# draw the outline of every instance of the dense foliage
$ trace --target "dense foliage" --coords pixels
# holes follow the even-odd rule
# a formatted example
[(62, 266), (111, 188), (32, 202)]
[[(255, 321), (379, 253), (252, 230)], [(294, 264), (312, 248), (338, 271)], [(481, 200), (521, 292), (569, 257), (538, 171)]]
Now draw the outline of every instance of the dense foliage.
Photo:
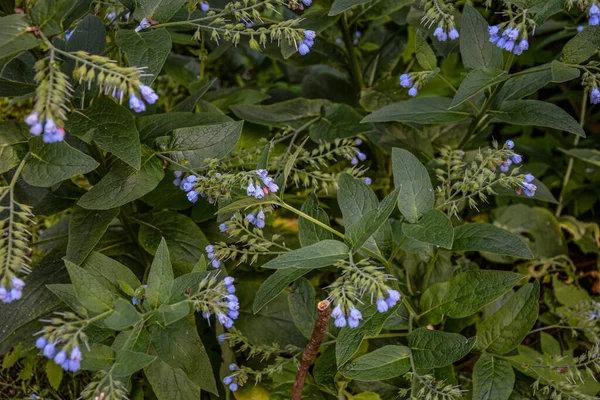
[(596, 104), (600, 103), (600, 7), (597, 0), (208, 0), (0, 0), (0, 231), (0, 397), (59, 399), (290, 399), (294, 388), (310, 399), (591, 399), (600, 394), (599, 256), (600, 134)]

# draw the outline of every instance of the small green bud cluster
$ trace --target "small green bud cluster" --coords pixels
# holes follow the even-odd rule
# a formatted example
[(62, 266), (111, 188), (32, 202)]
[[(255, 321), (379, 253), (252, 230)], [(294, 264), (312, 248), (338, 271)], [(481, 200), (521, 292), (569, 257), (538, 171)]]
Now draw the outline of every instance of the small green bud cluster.
[(85, 400), (118, 400), (127, 399), (128, 389), (125, 383), (124, 383), (112, 376), (111, 371), (100, 371), (95, 374), (93, 379), (84, 389), (81, 394), (81, 398)]
[[(442, 381), (438, 380), (430, 374), (420, 375), (416, 371), (412, 371), (405, 374), (405, 378), (412, 381), (413, 377), (420, 383), (420, 387), (415, 398), (433, 400), (451, 400), (464, 398), (464, 394), (466, 391), (461, 389), (458, 385), (452, 385)], [(399, 390), (399, 398), (407, 398), (411, 393), (411, 389), (407, 388)]]
[(238, 298), (234, 294), (236, 290), (233, 284), (234, 278), (230, 277), (226, 277), (222, 280), (218, 279), (219, 272), (217, 272), (200, 281), (196, 289), (190, 288), (189, 294), (186, 290), (187, 301), (191, 303), (196, 312), (201, 312), (203, 318), (208, 321), (213, 313), (217, 319), (224, 327), (229, 329), (233, 326), (234, 320), (238, 318), (239, 314), (239, 303)]
[(595, 341), (600, 341), (600, 326), (598, 322), (600, 319), (600, 303), (595, 301), (582, 301), (573, 307), (561, 307), (556, 310), (556, 314), (560, 317), (563, 322), (573, 326), (571, 331), (574, 336), (576, 336), (580, 330), (585, 333), (585, 335)]
[(36, 92), (35, 103), (33, 112), (36, 114), (36, 122), (40, 121), (39, 130), (31, 133), (37, 136), (43, 131), (42, 121), (51, 121), (59, 129), (64, 128), (64, 122), (67, 118), (65, 113), (70, 110), (67, 105), (72, 95), (73, 90), (68, 77), (61, 71), (60, 64), (51, 57), (39, 60), (35, 66), (36, 73), (35, 78), (38, 85)]

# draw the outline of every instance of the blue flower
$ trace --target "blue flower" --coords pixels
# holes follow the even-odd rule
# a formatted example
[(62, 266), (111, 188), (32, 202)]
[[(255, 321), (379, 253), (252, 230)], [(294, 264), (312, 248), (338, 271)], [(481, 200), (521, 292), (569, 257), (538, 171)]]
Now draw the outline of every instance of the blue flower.
[(508, 28), (507, 29), (505, 32), (506, 35), (510, 40), (514, 41), (518, 39), (519, 35), (519, 29), (517, 28), (512, 29)]
[(590, 7), (589, 11), (589, 15), (599, 15), (600, 13), (600, 7), (596, 4), (595, 3)]
[(352, 306), (350, 309), (350, 317), (356, 319), (356, 320), (360, 320), (362, 319), (362, 315), (361, 313), (356, 307)]
[(42, 336), (41, 336), (37, 339), (36, 344), (36, 348), (40, 349), (40, 350), (44, 348), (45, 347), (47, 343), (44, 337)]
[(504, 48), (505, 43), (506, 45), (507, 39), (504, 37), (500, 37), (496, 44), (498, 48)]
[(510, 52), (514, 49), (515, 43), (513, 40), (507, 40), (503, 47), (506, 50)]
[(352, 165), (357, 165), (359, 161), (357, 157), (353, 157), (350, 162), (351, 162)]
[(219, 334), (217, 338), (218, 342), (222, 343), (223, 342), (226, 340), (225, 334)]
[(177, 178), (173, 180), (173, 184), (178, 187), (180, 186), (182, 181), (181, 178)]
[(28, 125), (31, 126), (36, 125), (34, 124), (38, 123), (38, 114), (35, 112), (31, 112), (26, 118), (24, 122)]
[(223, 383), (227, 385), (229, 385), (233, 380), (231, 376), (227, 376), (223, 379)]
[(76, 345), (71, 352), (70, 359), (72, 360), (81, 361), (82, 359), (82, 354), (79, 348)]
[(63, 350), (61, 350), (54, 358), (54, 362), (59, 365), (61, 365), (67, 360), (67, 356), (65, 351)]
[(600, 16), (598, 15), (592, 15), (591, 17), (590, 15), (589, 24), (591, 26), (596, 26), (600, 24)]
[(248, 214), (245, 218), (249, 223), (254, 224), (256, 220), (256, 218), (253, 213), (249, 213), (251, 214)]
[(251, 182), (250, 182), (246, 190), (247, 190), (247, 195), (249, 196), (253, 196), (255, 191), (255, 187), (253, 183)]
[(377, 299), (376, 303), (378, 311), (381, 313), (387, 312), (389, 307), (385, 300), (382, 298), (378, 298), (380, 299)]
[(146, 110), (145, 105), (141, 99), (136, 96), (132, 94), (131, 94), (129, 98), (129, 105), (131, 109), (138, 113), (143, 112)]
[(391, 298), (394, 302), (398, 302), (400, 300), (401, 296), (400, 292), (396, 290), (392, 289), (388, 289), (388, 294), (390, 300)]
[(518, 164), (522, 162), (522, 157), (520, 155), (516, 154), (515, 153), (512, 157), (512, 162), (515, 162), (513, 163)]
[(448, 34), (448, 35), (451, 40), (455, 40), (459, 38), (459, 34), (456, 28), (452, 28)]
[(372, 181), (373, 180), (369, 177), (365, 177), (364, 179), (364, 183), (368, 185), (371, 185)]
[(582, 25), (581, 25), (577, 27), (577, 32), (579, 33), (584, 32), (582, 31), (586, 28)]
[(197, 193), (194, 189), (193, 191), (189, 191), (187, 194), (187, 197), (190, 202), (195, 203), (198, 199), (198, 191)]
[[(357, 137), (354, 141), (354, 142), (356, 146), (360, 146), (363, 142), (362, 139), (358, 138)], [(402, 77), (401, 78), (402, 80)]]
[(507, 140), (505, 143), (506, 147), (509, 149), (513, 149), (514, 147), (514, 142), (511, 140)]
[(140, 32), (140, 31), (148, 28), (151, 27), (151, 24), (147, 18), (143, 18), (138, 27), (136, 27), (135, 32)]
[(222, 325), (228, 329), (232, 327), (233, 325), (233, 320), (226, 315), (220, 312), (218, 313), (217, 314), (217, 318), (218, 320)]
[(219, 226), (219, 230), (222, 232), (227, 232), (228, 229), (226, 223), (221, 223)]
[(515, 47), (514, 45), (513, 53), (516, 55), (521, 55), (523, 53), (523, 49), (518, 45), (516, 45)]
[(358, 327), (359, 324), (359, 320), (354, 318), (350, 316), (349, 318), (348, 316), (348, 325), (350, 328), (354, 328)]
[(409, 88), (413, 86), (413, 82), (411, 79), (409, 74), (402, 74), (400, 77), (400, 85), (405, 88)]
[(527, 39), (525, 38), (523, 38), (519, 43), (518, 47), (519, 46), (523, 51), (525, 51), (529, 49), (529, 43)]
[(53, 358), (55, 354), (55, 345), (52, 343), (47, 343), (43, 350), (43, 355), (48, 358)]
[(365, 161), (367, 157), (364, 153), (360, 152), (357, 155), (358, 159), (361, 161)]
[(10, 298), (10, 294), (4, 286), (0, 286), (0, 301), (2, 301), (4, 303), (9, 303), (13, 300)]
[(229, 365), (229, 370), (231, 371), (235, 371), (237, 367), (238, 366), (234, 363), (233, 363)]
[[(237, 391), (238, 389), (238, 385), (236, 383), (232, 383), (229, 385), (229, 389), (233, 392)], [(303, 2), (309, 2), (309, 0), (303, 0)]]
[(314, 40), (316, 37), (316, 32), (312, 30), (307, 30), (303, 33), (305, 34), (305, 38), (309, 40)]
[(307, 44), (303, 43), (301, 43), (298, 48), (298, 50), (299, 54), (304, 56), (310, 52), (310, 49)]
[(21, 290), (23, 289), (25, 285), (24, 281), (17, 277), (13, 277), (11, 280), (11, 283), (13, 287), (19, 290)]
[(312, 40), (306, 39), (301, 42), (305, 44), (310, 48), (314, 45), (314, 41)]
[(341, 317), (336, 318), (334, 322), (334, 325), (338, 328), (342, 328), (346, 326), (346, 320), (344, 316), (339, 316)]
[(236, 290), (235, 286), (231, 285), (230, 285), (226, 287), (227, 293), (232, 294), (236, 292)]
[(342, 312), (341, 304), (338, 304), (333, 310), (331, 314), (331, 316), (335, 319), (336, 319), (343, 315), (343, 310)]
[(210, 8), (210, 7), (207, 3), (203, 2), (201, 2), (200, 5), (200, 7), (203, 12), (208, 12)]
[(256, 186), (255, 189), (253, 196), (258, 199), (262, 199), (263, 198), (265, 194), (263, 188), (259, 186)]
[(211, 263), (214, 269), (215, 268), (219, 268), (221, 263), (219, 260), (215, 259), (213, 259)]
[(527, 183), (531, 183), (535, 179), (533, 175), (529, 173), (525, 175), (525, 182)]
[(593, 104), (599, 104), (600, 102), (600, 90), (597, 88), (593, 88), (590, 95), (590, 102)]
[(496, 25), (497, 26), (489, 26), (488, 29), (488, 33), (492, 36), (494, 36), (498, 35), (499, 31), (500, 31), (500, 27)]
[(63, 128), (56, 128), (52, 131), (48, 132), (44, 132), (43, 137), (44, 144), (45, 143), (54, 143), (59, 142), (63, 140), (65, 135), (65, 132)]
[(408, 92), (409, 96), (413, 97), (417, 96), (418, 92), (418, 90), (416, 86), (413, 86)]
[(537, 189), (537, 186), (531, 183), (523, 182), (523, 191), (525, 194), (525, 195), (529, 197), (533, 197), (534, 196)]
[(194, 188), (194, 184), (186, 180), (186, 181), (183, 182), (182, 189), (186, 192), (188, 192)]
[(68, 41), (72, 35), (73, 31), (74, 30), (68, 29), (64, 32), (65, 35), (65, 39)]
[(132, 297), (131, 301), (132, 303), (132, 305), (136, 306), (140, 304), (140, 299), (136, 298), (137, 297)]
[(30, 132), (31, 134), (35, 136), (39, 136), (42, 132), (43, 131), (43, 127), (41, 122), (38, 122), (31, 127)]
[(212, 245), (208, 245), (205, 247), (205, 251), (208, 253), (214, 253), (214, 246)]
[(512, 164), (511, 160), (506, 160), (500, 164), (500, 170), (505, 173), (509, 171), (510, 167), (511, 163)]
[(433, 34), (438, 40), (443, 42), (447, 40), (448, 36), (441, 25), (439, 25), (435, 30)]
[(144, 85), (140, 85), (139, 88), (141, 94), (145, 101), (149, 104), (154, 104), (158, 98), (158, 96), (152, 88), (148, 86)]
[(228, 276), (223, 279), (223, 282), (226, 286), (231, 285), (233, 284), (234, 280), (234, 278)]
[(301, 0), (302, 3), (307, 7), (311, 6), (312, 4), (312, 0)]
[(493, 35), (491, 36), (490, 37), (489, 42), (495, 45), (498, 43), (501, 38), (497, 35)]

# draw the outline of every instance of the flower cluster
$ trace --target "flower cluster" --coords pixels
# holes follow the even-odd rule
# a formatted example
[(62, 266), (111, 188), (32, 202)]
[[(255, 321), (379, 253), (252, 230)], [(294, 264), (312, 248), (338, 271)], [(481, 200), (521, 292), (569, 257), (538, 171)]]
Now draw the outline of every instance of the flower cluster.
[(145, 284), (136, 289), (132, 297), (131, 301), (134, 306), (141, 305), (143, 301), (145, 293), (145, 288), (146, 290), (148, 286)]
[(507, 26), (501, 34), (502, 25), (497, 25), (495, 26), (490, 26), (488, 30), (490, 37), (489, 41), (498, 47), (513, 53), (516, 55), (520, 55), (525, 51), (529, 49), (529, 43), (526, 30), (525, 29), (521, 35), (519, 27), (515, 27)]
[[(158, 96), (152, 88), (146, 85), (139, 85), (138, 89), (143, 99), (149, 104), (154, 104), (158, 100)], [(135, 93), (131, 93), (129, 97), (129, 107), (137, 113), (143, 112), (147, 109), (144, 103)], [(117, 98), (123, 97), (119, 91), (114, 91), (113, 96)]]
[(211, 259), (211, 263), (214, 268), (218, 268), (222, 265), (220, 260), (216, 258), (215, 253), (214, 254), (215, 249), (214, 245), (210, 245), (206, 246), (205, 251), (207, 252), (207, 256), (210, 261)]
[(197, 312), (201, 312), (202, 317), (209, 320), (213, 313), (219, 322), (227, 329), (232, 327), (235, 319), (239, 318), (239, 300), (235, 294), (236, 290), (233, 277), (226, 277), (221, 281), (216, 281), (217, 274), (200, 282), (198, 293), (190, 293), (189, 301), (192, 303)]
[(360, 299), (366, 296), (375, 301), (378, 312), (384, 313), (397, 304), (402, 295), (397, 290), (390, 288), (387, 284), (392, 277), (382, 272), (380, 267), (370, 265), (369, 260), (364, 259), (356, 263), (349, 261), (340, 261), (335, 265), (343, 271), (342, 275), (329, 286), (330, 292), (330, 297), (335, 306), (331, 315), (334, 319), (334, 323), (336, 327), (341, 328), (348, 326), (353, 329), (358, 326), (362, 318), (362, 314), (356, 306), (356, 302), (360, 302)]
[(314, 45), (314, 39), (316, 38), (316, 34), (315, 31), (309, 30), (304, 31), (305, 38), (298, 47), (298, 51), (301, 55), (305, 55), (309, 53), (310, 52), (310, 48)]
[(152, 22), (147, 18), (143, 18), (140, 22), (140, 24), (135, 28), (135, 32), (139, 32), (146, 29), (150, 28), (152, 26)]
[(251, 224), (255, 226), (259, 229), (263, 229), (265, 226), (265, 214), (263, 210), (261, 210), (257, 213), (256, 217), (252, 212), (248, 214), (245, 219)]
[(445, 30), (443, 25), (438, 25), (433, 34), (438, 40), (443, 42), (447, 41), (448, 37), (451, 40), (455, 40), (459, 38), (459, 33), (455, 27), (452, 27), (447, 30), (446, 29)]
[(246, 192), (248, 196), (254, 197), (260, 199), (270, 192), (276, 193), (279, 189), (278, 185), (274, 183), (274, 179), (268, 176), (268, 171), (265, 169), (260, 169), (253, 172), (260, 178), (261, 183), (257, 180), (250, 180), (246, 188)]
[(406, 73), (402, 74), (399, 79), (401, 87), (409, 89), (407, 94), (412, 97), (416, 97), (419, 91), (427, 82), (431, 75), (431, 71), (419, 71), (421, 72)]
[[(354, 165), (358, 165), (359, 161), (362, 162), (366, 160), (367, 156), (363, 153), (357, 149), (354, 156), (350, 159), (351, 164)], [(354, 140), (354, 145), (359, 146), (363, 143), (362, 139), (358, 138)]]
[[(532, 183), (535, 179), (532, 174), (529, 173), (524, 176), (524, 180), (520, 183), (518, 188), (516, 189), (516, 193), (520, 195), (522, 191), (527, 197), (533, 197), (537, 189), (536, 185)], [(511, 153), (513, 154), (508, 155), (507, 159), (500, 164), (500, 169), (502, 172), (507, 173), (512, 163), (516, 164), (520, 164), (522, 161), (522, 157), (515, 153)], [(514, 147), (514, 142), (511, 140), (507, 140), (505, 143), (505, 147), (511, 151)]]
[(12, 277), (10, 281), (11, 286), (0, 284), (0, 302), (7, 304), (17, 300), (21, 299), (22, 295), (22, 290), (25, 284), (21, 279), (16, 277)]
[(36, 342), (36, 347), (41, 350), (43, 355), (48, 358), (52, 359), (66, 371), (76, 372), (80, 369), (82, 357), (79, 345), (80, 341), (86, 343), (88, 337), (82, 332), (86, 322), (73, 313), (67, 312), (65, 313), (55, 313), (61, 315), (64, 319), (58, 317), (43, 321), (51, 323), (42, 330), (43, 335), (38, 338)]
[(43, 131), (43, 141), (46, 143), (52, 143), (59, 142), (63, 140), (65, 135), (65, 130), (61, 127), (57, 127), (57, 126), (53, 118), (49, 118), (44, 121), (40, 120), (39, 116), (37, 112), (34, 111), (26, 117), (25, 122), (30, 128), (30, 133), (35, 136), (39, 136)]
[(589, 9), (588, 13), (589, 15), (589, 25), (591, 26), (595, 26), (600, 25), (600, 7), (595, 3), (593, 3)]
[(591, 104), (595, 104), (595, 105), (600, 103), (600, 91), (597, 87), (593, 87), (590, 93), (590, 100)]
[(227, 376), (223, 379), (223, 383), (228, 386), (231, 391), (237, 391), (239, 386), (243, 385), (238, 378), (238, 374), (235, 373), (239, 368), (236, 364), (233, 363), (229, 365), (229, 370), (233, 372), (235, 372), (232, 374)]

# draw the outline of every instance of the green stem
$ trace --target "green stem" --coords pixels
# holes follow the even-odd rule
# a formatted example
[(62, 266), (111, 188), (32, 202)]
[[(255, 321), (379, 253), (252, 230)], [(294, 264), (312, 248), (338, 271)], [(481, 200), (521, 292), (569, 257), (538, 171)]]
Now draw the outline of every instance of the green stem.
[(439, 255), (439, 251), (435, 250), (434, 255), (430, 258), (426, 275), (423, 286), (422, 291), (423, 292), (428, 288), (430, 279), (436, 262)]
[(364, 87), (363, 79), (361, 70), (357, 55), (354, 46), (354, 41), (351, 35), (348, 20), (347, 15), (348, 14), (344, 13), (341, 19), (341, 26), (342, 30), (343, 38), (349, 58), (350, 66), (350, 72), (355, 83), (356, 88), (360, 90)]
[[(569, 157), (567, 168), (563, 181), (557, 208), (555, 214), (556, 217), (560, 217), (564, 207), (564, 199), (566, 192), (566, 188), (570, 180), (574, 164), (574, 157)], [(588, 94), (586, 89), (583, 96), (580, 114), (580, 126), (583, 128), (585, 124), (585, 118), (587, 110), (587, 106)], [(580, 136), (576, 136), (574, 140), (573, 146), (575, 149), (578, 145), (580, 140)]]
[[(437, 76), (451, 89), (455, 92), (453, 93), (457, 93), (458, 89), (456, 89), (452, 83), (447, 80), (442, 74), (438, 74)], [(478, 108), (471, 100), (467, 100), (468, 103), (473, 109), (476, 113), (479, 113), (479, 109)]]

